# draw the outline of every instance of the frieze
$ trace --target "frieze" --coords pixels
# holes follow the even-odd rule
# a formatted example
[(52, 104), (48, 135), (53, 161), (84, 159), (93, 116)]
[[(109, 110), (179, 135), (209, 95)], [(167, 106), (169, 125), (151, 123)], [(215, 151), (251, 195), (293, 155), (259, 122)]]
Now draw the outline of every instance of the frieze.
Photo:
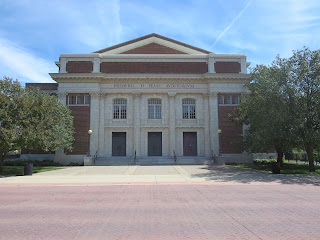
[(137, 83), (121, 83), (117, 84), (108, 84), (108, 88), (109, 87), (117, 89), (188, 89), (203, 88), (207, 86), (206, 84), (188, 84), (190, 83), (182, 84), (163, 84), (143, 83), (139, 84)]

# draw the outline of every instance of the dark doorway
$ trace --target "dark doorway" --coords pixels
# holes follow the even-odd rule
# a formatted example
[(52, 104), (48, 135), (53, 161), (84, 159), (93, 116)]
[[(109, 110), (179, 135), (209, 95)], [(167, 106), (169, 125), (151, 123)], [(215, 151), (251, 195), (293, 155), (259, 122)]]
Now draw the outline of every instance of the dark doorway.
[(183, 152), (184, 156), (197, 156), (197, 132), (183, 132)]
[(113, 132), (112, 135), (112, 156), (126, 156), (126, 132)]
[(148, 156), (162, 156), (162, 132), (148, 132)]

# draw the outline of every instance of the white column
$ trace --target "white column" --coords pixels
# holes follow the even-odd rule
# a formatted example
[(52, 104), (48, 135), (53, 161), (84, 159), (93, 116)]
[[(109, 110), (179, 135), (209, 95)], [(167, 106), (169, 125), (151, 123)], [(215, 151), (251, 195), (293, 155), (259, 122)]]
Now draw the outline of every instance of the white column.
[(210, 53), (208, 59), (208, 73), (216, 73), (215, 71), (214, 64), (215, 62), (214, 53)]
[(100, 73), (100, 58), (94, 58), (93, 63), (93, 72), (91, 73)]
[[(64, 149), (57, 149), (55, 152), (55, 156), (54, 160), (57, 162), (63, 162), (65, 154), (64, 153)], [(66, 105), (66, 101), (67, 93), (65, 92), (62, 92), (58, 93), (58, 101), (64, 105)]]
[(174, 152), (178, 151), (176, 149), (175, 142), (176, 144), (176, 116), (175, 111), (176, 113), (175, 103), (175, 99), (176, 93), (174, 92), (170, 92), (168, 93), (169, 97), (169, 156), (173, 156), (173, 152), (176, 151)]
[(209, 107), (209, 100), (210, 94), (208, 93), (204, 93), (203, 96), (203, 103), (204, 121), (204, 132), (205, 150), (205, 156), (209, 156), (211, 155), (210, 132), (210, 124)]
[(99, 138), (99, 102), (100, 94), (98, 93), (91, 93), (90, 106), (90, 128), (92, 131), (92, 133), (90, 137), (90, 154), (91, 156), (95, 155), (95, 154), (98, 149), (99, 145), (98, 146)]
[(219, 140), (218, 131), (219, 127), (218, 108), (218, 94), (215, 92), (211, 93), (210, 94), (209, 100), (209, 104), (210, 124), (210, 135), (211, 145), (211, 149), (217, 156), (219, 153)]
[(141, 111), (141, 106), (140, 108), (141, 103), (140, 98), (141, 100), (141, 93), (137, 92), (135, 93), (133, 93), (134, 99), (134, 151), (136, 151), (137, 156), (140, 156), (141, 152), (141, 144), (140, 129)]
[(105, 133), (104, 129), (105, 125), (105, 116), (104, 118), (105, 112), (105, 106), (106, 94), (102, 93), (100, 95), (100, 107), (99, 112), (100, 116), (99, 123), (99, 145), (98, 154), (100, 155), (104, 155), (105, 151), (105, 141), (104, 143), (105, 135), (104, 137)]
[(246, 74), (247, 73), (246, 64), (246, 57), (245, 56), (241, 58), (240, 63), (241, 69), (241, 73)]
[(59, 92), (58, 94), (58, 98), (59, 102), (63, 104), (64, 105), (66, 105), (66, 101), (67, 93), (65, 92)]
[(67, 59), (65, 58), (61, 58), (60, 61), (60, 69), (59, 73), (67, 73), (66, 67), (67, 61)]

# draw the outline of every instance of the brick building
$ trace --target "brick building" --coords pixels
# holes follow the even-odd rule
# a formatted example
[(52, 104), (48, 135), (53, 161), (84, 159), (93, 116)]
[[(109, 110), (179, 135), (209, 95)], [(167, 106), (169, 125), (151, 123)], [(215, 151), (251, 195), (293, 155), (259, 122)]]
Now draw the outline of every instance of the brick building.
[[(178, 163), (202, 163), (211, 159), (213, 154), (218, 155), (220, 150), (225, 161), (249, 161), (252, 156), (240, 151), (237, 142), (241, 137), (243, 127), (236, 127), (228, 118), (228, 114), (233, 112), (240, 100), (240, 94), (246, 90), (244, 82), (249, 76), (247, 72), (248, 63), (244, 54), (217, 54), (156, 34), (151, 34), (88, 54), (62, 54), (56, 64), (59, 68), (59, 73), (49, 73), (58, 84), (37, 84), (42, 90), (55, 92), (62, 103), (69, 106), (74, 117), (75, 137), (74, 148), (73, 152), (56, 151), (55, 160), (62, 163), (81, 162), (88, 153), (98, 157), (95, 164), (130, 164), (134, 159), (137, 164), (170, 163), (174, 162), (175, 156)], [(92, 129), (92, 135), (88, 134), (88, 129)], [(223, 130), (219, 135), (218, 129)]]

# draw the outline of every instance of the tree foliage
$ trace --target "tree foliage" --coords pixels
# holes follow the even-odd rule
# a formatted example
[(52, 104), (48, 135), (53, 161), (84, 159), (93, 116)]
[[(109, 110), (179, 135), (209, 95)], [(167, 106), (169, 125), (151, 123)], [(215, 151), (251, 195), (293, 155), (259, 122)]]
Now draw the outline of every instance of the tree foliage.
[(250, 93), (242, 95), (242, 102), (236, 110), (237, 115), (233, 117), (234, 121), (240, 124), (248, 124), (251, 126), (245, 131), (244, 144), (245, 150), (255, 152), (268, 152), (274, 149), (278, 154), (278, 161), (281, 162), (283, 154), (294, 145), (294, 133), (293, 124), (294, 120), (291, 114), (293, 110), (291, 106), (292, 96), (292, 92), (287, 82), (289, 71), (288, 73), (287, 62), (283, 59), (277, 57), (270, 67), (263, 65), (257, 65), (252, 71), (250, 79), (245, 83)]
[(287, 59), (277, 57), (270, 66), (261, 65), (257, 65), (252, 71), (250, 80), (246, 84), (251, 94), (244, 94), (243, 100), (232, 119), (239, 124), (245, 123), (250, 125), (244, 136), (244, 143), (245, 149), (254, 152), (266, 152), (274, 149), (278, 154), (278, 161), (280, 162), (284, 152), (290, 150), (294, 147), (306, 149), (309, 161), (309, 170), (314, 172), (313, 154), (313, 150), (320, 146), (320, 50), (312, 51), (306, 47), (304, 49), (293, 52), (293, 56)]
[(37, 90), (27, 90), (21, 87), (18, 81), (14, 81), (10, 78), (4, 77), (0, 82), (0, 169), (1, 172), (3, 164), (8, 152), (12, 150), (23, 148), (50, 151), (54, 151), (60, 148), (65, 148), (71, 150), (73, 140), (73, 119), (70, 115), (70, 110), (65, 106), (59, 102), (55, 96), (50, 96), (49, 94), (41, 93)]

